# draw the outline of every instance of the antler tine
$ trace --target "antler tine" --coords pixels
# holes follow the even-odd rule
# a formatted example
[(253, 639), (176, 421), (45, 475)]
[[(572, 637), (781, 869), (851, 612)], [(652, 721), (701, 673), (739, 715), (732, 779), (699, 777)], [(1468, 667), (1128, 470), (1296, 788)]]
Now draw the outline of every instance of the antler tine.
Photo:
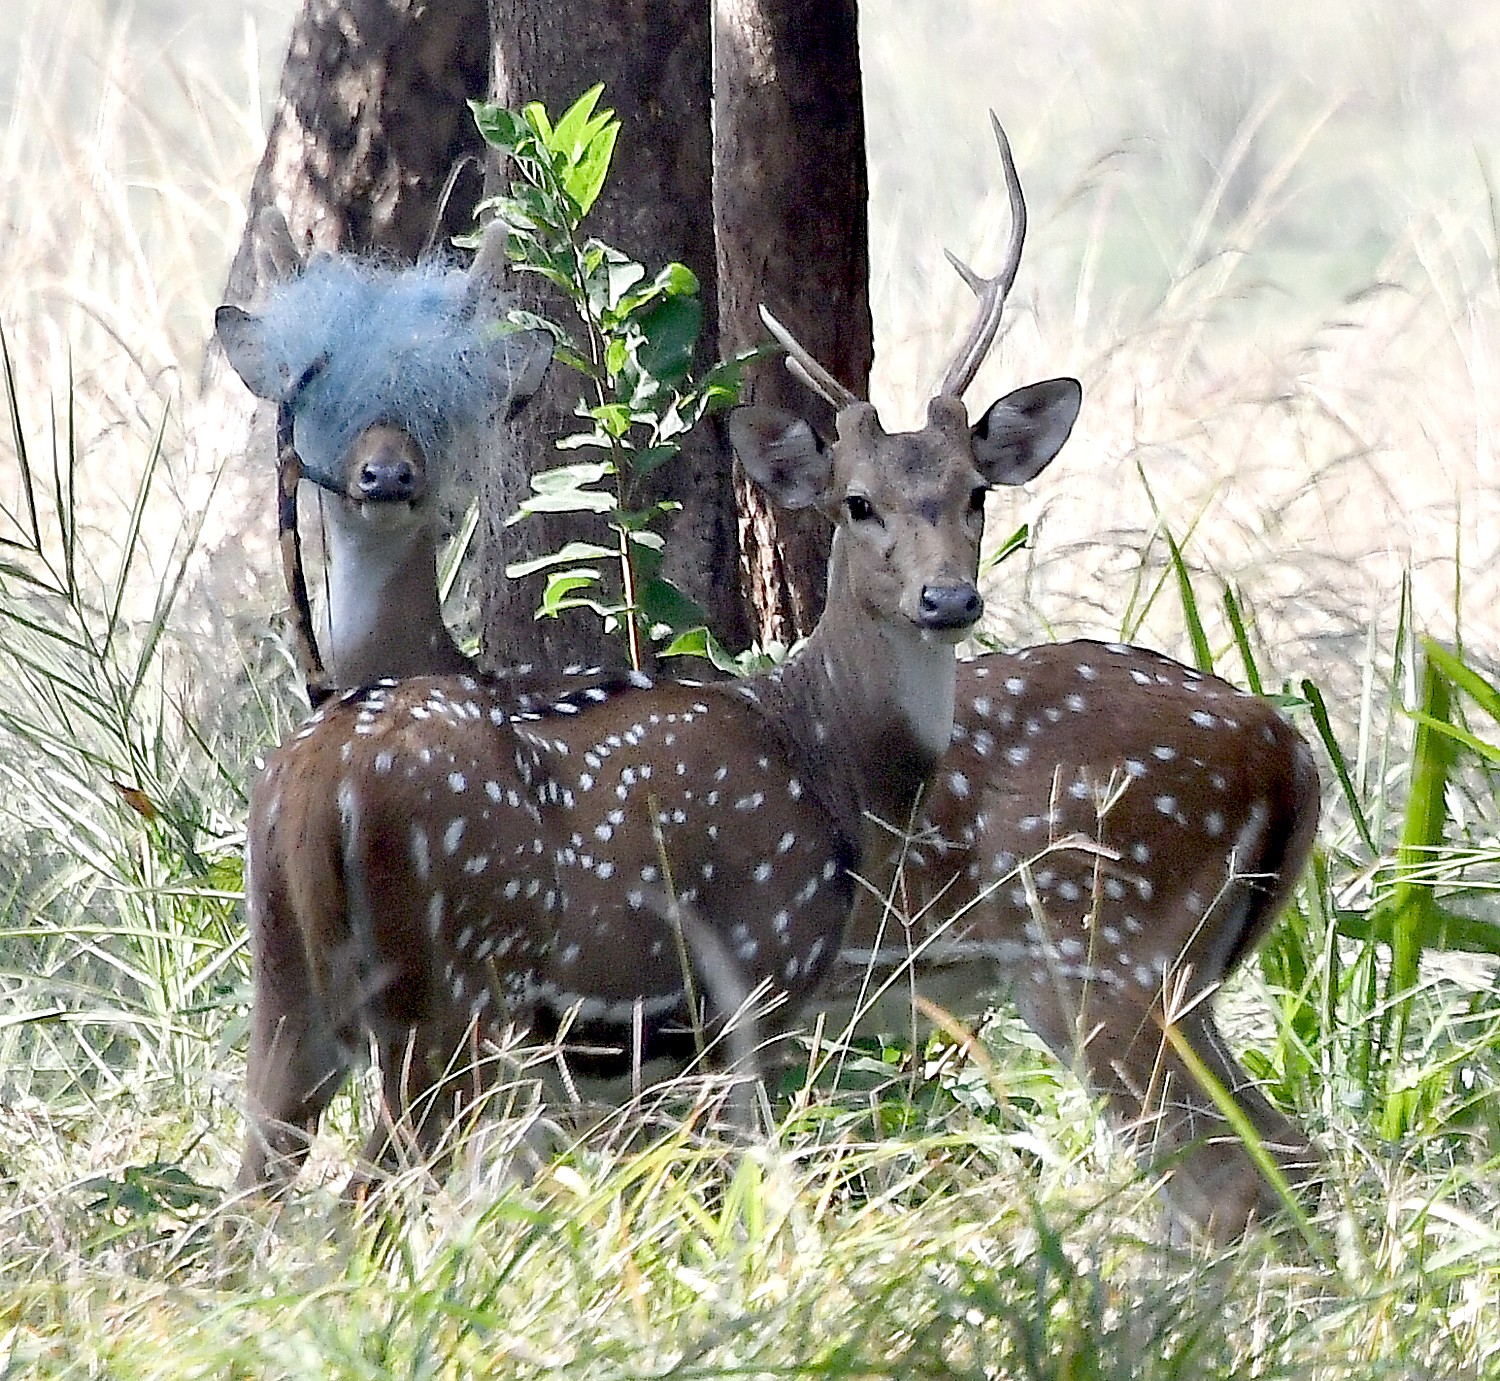
[(762, 304), (759, 309), (760, 317), (768, 329), (787, 352), (786, 366), (789, 372), (839, 410), (859, 401), (856, 395), (832, 376), (795, 338), (787, 328)]
[(506, 231), (497, 218), (487, 224), (468, 272), (465, 294), (470, 302), (475, 302), (498, 290), (502, 279), (506, 262)]
[(298, 276), (306, 267), (307, 255), (298, 249), (285, 216), (278, 208), (268, 206), (261, 209), (256, 223), (259, 234), (255, 242), (255, 256), (258, 279), (263, 286), (286, 282)]
[(1026, 206), (1009, 141), (997, 116), (991, 111), (990, 116), (1000, 153), (1010, 205), (1012, 229), (1004, 263), (996, 276), (987, 279), (979, 275), (950, 252), (945, 255), (981, 302), (978, 318), (968, 337), (958, 351), (943, 378), (939, 391), (942, 396), (960, 397), (972, 382), (998, 331), (1005, 303), (1018, 271), (1027, 227)]

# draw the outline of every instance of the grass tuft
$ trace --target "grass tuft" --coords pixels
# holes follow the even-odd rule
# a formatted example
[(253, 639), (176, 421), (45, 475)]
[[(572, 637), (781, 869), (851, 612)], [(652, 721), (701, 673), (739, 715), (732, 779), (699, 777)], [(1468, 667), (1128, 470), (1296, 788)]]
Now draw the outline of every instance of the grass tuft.
[(995, 182), (981, 111), (994, 104), (1014, 135), (1035, 226), (1011, 325), (984, 379), (1078, 372), (1089, 400), (1076, 437), (990, 573), (997, 637), (1124, 633), (1272, 693), (1318, 748), (1328, 799), (1313, 863), (1294, 909), (1220, 1001), (1228, 1026), (1269, 1096), (1313, 1126), (1328, 1161), (1321, 1199), (1229, 1249), (1173, 1239), (1153, 1193), (1073, 1078), (1003, 1004), (980, 1030), (835, 1051), (824, 1040), (762, 1100), (757, 1136), (729, 1127), (725, 1090), (688, 1085), (543, 1155), (527, 1069), (439, 1188), (417, 1168), (360, 1215), (336, 1200), (369, 1090), (340, 1101), (301, 1189), (275, 1209), (227, 1193), (240, 1122), (245, 976), (238, 902), (244, 793), (255, 756), (287, 731), (291, 668), (204, 601), (197, 571), (238, 515), (219, 513), (183, 421), (264, 122), (259, 54), (211, 64), (231, 44), (168, 9), (21, 0), (16, 43), (1, 55), (0, 373), (0, 1345), (0, 1371), (15, 1376), (547, 1377), (1482, 1377), (1500, 1373), (1500, 1019), (1493, 998), (1500, 724), (1491, 402), (1499, 294), (1492, 178), (1476, 154), (1500, 133), (1489, 81), (1500, 40), (1482, 13), (1431, 0), (1414, 11), (1229, 7), (1179, 0), (1147, 9), (862, 5), (873, 161), (881, 400), (910, 405), (964, 294), (928, 276), (943, 243), (968, 256)]

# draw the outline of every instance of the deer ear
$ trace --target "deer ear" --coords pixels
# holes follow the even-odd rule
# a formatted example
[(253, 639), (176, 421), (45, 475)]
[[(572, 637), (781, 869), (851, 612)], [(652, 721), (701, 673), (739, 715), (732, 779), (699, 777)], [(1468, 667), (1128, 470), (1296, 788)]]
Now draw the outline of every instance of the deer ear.
[(796, 415), (776, 408), (749, 405), (735, 408), (729, 415), (728, 428), (731, 445), (747, 475), (776, 502), (789, 509), (799, 509), (817, 505), (827, 495), (832, 477), (831, 454), (806, 421)]
[(242, 380), (257, 397), (279, 402), (288, 384), (281, 370), (266, 358), (261, 319), (235, 306), (222, 305), (215, 312), (215, 331), (229, 361)]
[(553, 357), (554, 341), (550, 333), (543, 330), (523, 330), (501, 337), (491, 351), (494, 370), (505, 392), (503, 419), (510, 422), (524, 409), (540, 386)]
[(974, 453), (981, 472), (990, 484), (1021, 485), (1032, 479), (1055, 457), (1069, 435), (1081, 407), (1082, 391), (1078, 380), (1061, 378), (1028, 385), (1012, 392), (993, 404), (971, 431)]

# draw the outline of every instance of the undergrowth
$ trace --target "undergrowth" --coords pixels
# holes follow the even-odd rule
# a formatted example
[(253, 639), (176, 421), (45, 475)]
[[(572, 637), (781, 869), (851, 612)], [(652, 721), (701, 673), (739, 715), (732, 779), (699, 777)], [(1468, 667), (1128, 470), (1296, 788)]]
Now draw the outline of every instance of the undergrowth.
[[(766, 1097), (753, 1137), (725, 1118), (722, 1089), (682, 1090), (671, 1106), (534, 1157), (523, 1118), (496, 1122), (442, 1188), (416, 1177), (360, 1216), (335, 1198), (363, 1112), (358, 1095), (340, 1101), (306, 1182), (278, 1212), (232, 1197), (246, 980), (238, 902), (243, 796), (255, 755), (284, 734), (294, 710), (255, 649), (201, 648), (202, 611), (185, 606), (206, 485), (182, 471), (184, 320), (207, 322), (212, 288), (171, 259), (158, 315), (107, 300), (107, 289), (162, 263), (159, 245), (231, 241), (235, 198), (211, 231), (181, 188), (143, 199), (171, 211), (147, 233), (95, 164), (82, 182), (95, 241), (66, 247), (56, 178), (1, 252), (5, 371), (0, 542), (0, 1359), (3, 1376), (569, 1377), (1500, 1377), (1500, 1018), (1493, 995), (1500, 701), (1487, 580), (1489, 499), (1480, 485), (1434, 520), (1436, 549), (1366, 540), (1416, 505), (1406, 474), (1475, 470), (1495, 307), (1494, 224), (1484, 183), (1446, 162), (1464, 204), (1422, 204), (1393, 242), (1365, 246), (1365, 290), (1320, 316), (1305, 306), (1265, 350), (1221, 323), (1267, 313), (1275, 264), (1296, 251), (1281, 218), (1303, 165), (1268, 153), (1255, 131), (1301, 128), (1283, 147), (1316, 156), (1325, 97), (1293, 119), (1277, 107), (1246, 125), (1230, 175), (1202, 186), (1183, 241), (1153, 246), (1168, 283), (1148, 302), (1101, 286), (1171, 219), (1132, 186), (1143, 165), (1110, 146), (1089, 178), (1035, 193), (1034, 266), (1002, 364), (1025, 372), (1045, 341), (1065, 340), (1091, 390), (1081, 438), (1116, 468), (1061, 482), (1033, 515), (1030, 548), (996, 577), (1025, 584), (1001, 631), (1127, 633), (1279, 698), (1320, 754), (1326, 820), (1298, 902), (1220, 1002), (1245, 1064), (1315, 1133), (1329, 1166), (1311, 1237), (1283, 1227), (1218, 1251), (1167, 1232), (1152, 1192), (1080, 1088), (1002, 1004), (974, 1050), (949, 1042), (853, 1051), (835, 1087), (794, 1072)], [(40, 314), (16, 283), (69, 282), (65, 310)], [(1046, 244), (1082, 218), (1059, 289)], [(1122, 187), (1143, 201), (1121, 229)]]

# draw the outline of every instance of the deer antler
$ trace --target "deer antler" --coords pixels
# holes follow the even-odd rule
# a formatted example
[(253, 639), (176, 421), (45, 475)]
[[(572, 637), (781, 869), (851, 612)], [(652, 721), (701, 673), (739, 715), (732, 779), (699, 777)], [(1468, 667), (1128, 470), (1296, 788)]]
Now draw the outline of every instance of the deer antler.
[(939, 388), (941, 396), (961, 397), (972, 381), (997, 334), (1006, 299), (1018, 271), (1027, 225), (1026, 207), (1009, 141), (996, 115), (991, 111), (990, 116), (1000, 153), (1010, 205), (1012, 228), (1004, 264), (993, 278), (984, 279), (950, 252), (945, 251), (946, 257), (980, 301), (979, 315), (968, 337), (953, 358)]
[[(946, 371), (938, 391), (940, 396), (961, 397), (973, 380), (998, 331), (1006, 299), (1017, 275), (1027, 228), (1026, 207), (1010, 143), (994, 111), (989, 112), (1000, 153), (1010, 207), (1012, 227), (1004, 264), (994, 277), (984, 278), (948, 250), (945, 255), (980, 301), (978, 319)], [(789, 372), (839, 410), (859, 400), (805, 349), (763, 304), (758, 309), (763, 322), (787, 352), (786, 365)]]
[(787, 350), (786, 367), (799, 381), (811, 388), (839, 411), (860, 400), (853, 392), (843, 385), (802, 346), (785, 326), (763, 304), (758, 308), (761, 319), (777, 340)]
[(261, 209), (256, 222), (259, 234), (255, 242), (255, 252), (258, 281), (263, 285), (286, 283), (301, 274), (306, 267), (307, 255), (298, 249), (284, 214), (276, 207), (268, 206)]

